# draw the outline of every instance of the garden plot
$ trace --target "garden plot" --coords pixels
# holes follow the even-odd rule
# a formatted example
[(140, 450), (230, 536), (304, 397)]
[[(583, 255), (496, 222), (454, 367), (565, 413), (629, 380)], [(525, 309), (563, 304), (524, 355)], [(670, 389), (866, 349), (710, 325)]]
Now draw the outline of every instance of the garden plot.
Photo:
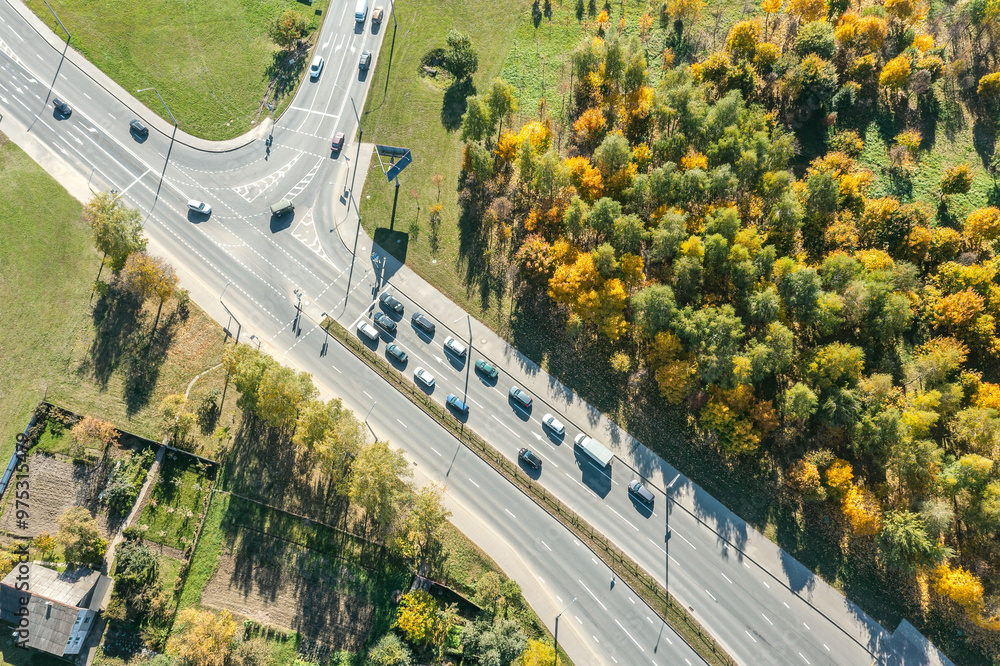
[(143, 506), (137, 524), (144, 531), (143, 536), (146, 540), (162, 544), (182, 551), (193, 542), (197, 527), (203, 516), (212, 484), (212, 473), (205, 464), (190, 456), (169, 450), (164, 457), (160, 468), (159, 477)]
[(369, 585), (364, 574), (336, 558), (251, 530), (241, 530), (232, 547), (224, 546), (216, 571), (204, 589), (201, 604), (220, 609), (225, 608), (265, 625), (297, 631), (311, 643), (358, 653), (367, 639), (375, 619), (374, 606), (354, 595), (365, 596)]
[(58, 519), (65, 511), (75, 506), (87, 507), (95, 516), (102, 535), (107, 538), (117, 530), (124, 516), (110, 516), (106, 508), (99, 503), (98, 496), (105, 486), (111, 466), (99, 464), (89, 465), (73, 462), (68, 458), (35, 453), (29, 459), (29, 472), (28, 477), (30, 497), (26, 530), (18, 526), (13, 503), (8, 496), (5, 513), (0, 521), (0, 529), (10, 534), (33, 537), (43, 532), (54, 534), (59, 531)]

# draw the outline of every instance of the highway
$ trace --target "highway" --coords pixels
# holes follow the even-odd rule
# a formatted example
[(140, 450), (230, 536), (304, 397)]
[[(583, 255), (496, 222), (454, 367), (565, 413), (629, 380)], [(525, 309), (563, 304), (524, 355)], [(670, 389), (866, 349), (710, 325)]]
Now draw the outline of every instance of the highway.
[[(370, 78), (357, 67), (362, 50), (373, 52), (372, 70), (383, 56), (382, 40), (393, 25), (388, 4), (382, 26), (354, 23), (352, 2), (331, 6), (317, 44), (327, 63), (318, 81), (304, 80), (291, 104), (272, 129), (269, 122), (244, 138), (215, 145), (200, 141), (174, 129), (143, 107), (161, 104), (153, 92), (123, 91), (72, 50), (63, 58), (63, 44), (24, 8), (9, 1), (0, 5), (0, 127), (74, 192), (114, 189), (143, 213), (152, 251), (171, 260), (195, 301), (243, 341), (257, 340), (283, 363), (311, 372), (324, 395), (336, 395), (367, 420), (375, 434), (403, 448), (423, 477), (446, 482), (456, 523), (505, 566), (547, 623), (573, 598), (578, 599), (560, 622), (560, 642), (577, 664), (697, 663), (698, 658), (623, 585), (610, 586), (610, 571), (566, 531), (339, 344), (327, 341), (317, 322), (327, 313), (352, 330), (381, 307), (376, 297), (389, 291), (405, 305), (395, 333), (370, 344), (381, 353), (392, 339), (411, 357), (397, 369), (411, 377), (419, 365), (435, 375), (434, 400), (455, 392), (471, 406), (465, 422), (512, 460), (523, 445), (544, 458), (537, 480), (665, 584), (740, 664), (846, 664), (895, 663), (886, 632), (831, 589), (782, 558), (762, 537), (752, 544), (748, 529), (689, 482), (510, 349), (491, 332), (390, 257), (370, 258), (371, 242), (360, 231), (350, 201), (363, 186), (370, 153), (354, 141)], [(573, 437), (583, 431), (610, 445), (619, 456), (608, 469), (597, 469), (574, 448)], [(643, 470), (656, 494), (651, 511), (631, 499), (625, 488), (638, 474), (627, 463)], [(438, 324), (434, 336), (421, 335), (409, 322), (414, 311), (421, 311)], [(464, 360), (445, 353), (442, 340), (452, 334), (468, 345), (473, 342)], [(530, 411), (514, 406), (506, 392), (517, 384), (535, 397)], [(496, 381), (486, 381), (469, 366), (484, 357), (501, 371)], [(568, 428), (561, 439), (542, 429), (543, 414), (554, 413)], [(294, 215), (273, 219), (267, 206), (286, 197), (295, 203)], [(152, 130), (144, 142), (128, 132), (130, 119), (139, 118)], [(206, 200), (214, 208), (210, 217), (188, 212), (188, 199)], [(53, 95), (74, 107), (68, 119), (53, 112)], [(329, 142), (337, 130), (347, 135), (347, 146), (335, 155)]]

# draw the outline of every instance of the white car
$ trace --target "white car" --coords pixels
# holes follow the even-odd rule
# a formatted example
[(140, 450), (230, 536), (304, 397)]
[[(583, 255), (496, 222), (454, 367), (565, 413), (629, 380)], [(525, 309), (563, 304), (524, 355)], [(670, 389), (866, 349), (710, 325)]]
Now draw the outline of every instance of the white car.
[(459, 357), (464, 357), (466, 353), (466, 347), (454, 337), (449, 336), (444, 342), (444, 348)]
[(416, 379), (423, 383), (428, 387), (433, 387), (435, 383), (435, 378), (428, 372), (422, 367), (418, 367), (415, 371), (415, 375)]
[(546, 414), (542, 419), (543, 426), (548, 427), (554, 434), (561, 436), (565, 434), (565, 426), (551, 414)]
[(366, 337), (373, 342), (378, 342), (380, 335), (377, 329), (372, 325), (363, 321), (358, 324), (357, 330), (359, 334)]
[(211, 214), (212, 210), (211, 206), (205, 202), (201, 202), (194, 200), (189, 200), (187, 204), (189, 210), (193, 212), (207, 215)]
[(312, 61), (309, 72), (310, 78), (315, 79), (319, 77), (323, 68), (324, 64), (324, 60), (322, 56), (316, 55)]

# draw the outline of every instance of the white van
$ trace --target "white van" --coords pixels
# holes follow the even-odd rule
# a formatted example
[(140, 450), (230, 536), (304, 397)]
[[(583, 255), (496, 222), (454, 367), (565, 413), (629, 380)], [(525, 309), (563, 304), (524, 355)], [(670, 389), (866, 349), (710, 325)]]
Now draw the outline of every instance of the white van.
[(364, 23), (366, 21), (368, 8), (368, 0), (359, 0), (356, 9), (355, 16), (356, 22)]

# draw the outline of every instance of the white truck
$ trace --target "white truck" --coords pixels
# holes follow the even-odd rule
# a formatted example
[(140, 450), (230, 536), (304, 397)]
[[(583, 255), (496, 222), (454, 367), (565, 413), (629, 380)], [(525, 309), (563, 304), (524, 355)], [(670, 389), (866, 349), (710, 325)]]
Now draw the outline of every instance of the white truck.
[(605, 446), (593, 438), (582, 433), (577, 435), (574, 441), (576, 445), (592, 459), (599, 467), (603, 468), (609, 465), (614, 458), (614, 454)]

